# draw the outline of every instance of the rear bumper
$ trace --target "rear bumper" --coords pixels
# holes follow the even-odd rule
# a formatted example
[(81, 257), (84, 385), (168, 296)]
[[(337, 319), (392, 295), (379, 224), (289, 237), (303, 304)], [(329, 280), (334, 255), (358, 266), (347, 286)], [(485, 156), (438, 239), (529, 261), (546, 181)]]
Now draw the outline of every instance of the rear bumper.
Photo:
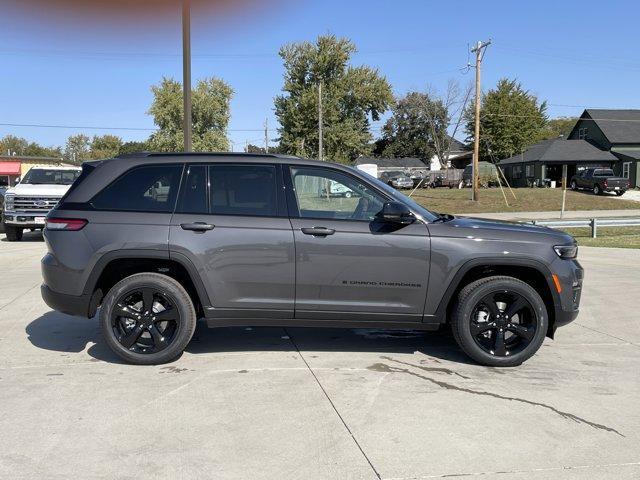
[(570, 323), (576, 319), (579, 313), (579, 310), (565, 311), (567, 310), (556, 309), (555, 315), (554, 328), (564, 326)]
[(90, 296), (86, 295), (77, 296), (59, 293), (50, 289), (47, 285), (43, 284), (41, 287), (41, 295), (46, 304), (52, 309), (69, 315), (87, 317), (89, 316)]

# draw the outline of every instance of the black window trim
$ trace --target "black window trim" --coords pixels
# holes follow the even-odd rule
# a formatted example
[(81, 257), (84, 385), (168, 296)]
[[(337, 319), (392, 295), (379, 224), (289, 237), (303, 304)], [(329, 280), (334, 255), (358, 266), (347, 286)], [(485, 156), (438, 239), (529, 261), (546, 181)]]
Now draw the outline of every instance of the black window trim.
[(328, 170), (334, 172), (340, 173), (350, 177), (360, 183), (363, 183), (373, 190), (385, 200), (385, 202), (392, 201), (396, 201), (383, 191), (365, 180), (349, 172), (328, 166), (322, 166), (298, 164), (291, 163), (284, 165), (284, 175), (287, 204), (290, 218), (294, 218), (306, 220), (329, 221), (352, 222), (371, 223), (371, 220), (349, 219), (318, 217), (304, 217), (300, 215), (297, 199), (295, 195), (295, 190), (292, 179), (291, 170), (293, 168), (308, 169), (322, 171)]
[[(134, 166), (123, 172), (109, 183), (98, 191), (86, 204), (89, 208), (85, 209), (98, 212), (112, 212), (135, 213), (158, 214), (173, 215), (175, 211), (180, 193), (180, 188), (185, 169), (185, 164), (180, 162), (175, 163), (157, 163), (139, 164)], [(173, 204), (167, 211), (155, 211), (131, 209), (121, 209), (107, 208), (109, 209), (96, 208), (93, 203), (96, 197), (126, 175), (135, 170), (147, 167), (158, 167), (156, 166), (169, 167), (181, 167), (180, 177), (177, 183), (178, 185), (178, 190), (174, 199)]]
[[(230, 217), (265, 218), (288, 218), (284, 189), (282, 173), (282, 165), (278, 163), (262, 162), (187, 162), (185, 166), (174, 210), (174, 215), (200, 215)], [(211, 211), (210, 190), (211, 186), (210, 177), (210, 166), (265, 166), (274, 167), (276, 172), (276, 215), (262, 215), (250, 214), (228, 213), (216, 213)], [(207, 213), (186, 213), (177, 211), (177, 207), (182, 194), (182, 189), (187, 176), (186, 173), (189, 167), (194, 166), (201, 166), (205, 166), (207, 174), (206, 179)]]

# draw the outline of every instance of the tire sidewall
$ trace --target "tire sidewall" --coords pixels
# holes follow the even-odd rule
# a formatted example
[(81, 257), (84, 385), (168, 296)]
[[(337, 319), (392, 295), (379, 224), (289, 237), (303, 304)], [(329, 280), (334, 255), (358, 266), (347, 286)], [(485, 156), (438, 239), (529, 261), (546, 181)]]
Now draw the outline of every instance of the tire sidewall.
[[(477, 286), (467, 295), (458, 307), (458, 337), (465, 352), (475, 360), (485, 365), (498, 366), (514, 366), (519, 365), (533, 355), (541, 346), (545, 338), (548, 326), (548, 316), (545, 303), (536, 291), (526, 283), (517, 280), (497, 279)], [(470, 330), (471, 315), (475, 307), (483, 297), (490, 293), (505, 290), (514, 292), (523, 296), (532, 306), (538, 318), (538, 323), (536, 333), (533, 339), (525, 349), (515, 355), (502, 357), (495, 356), (483, 350), (475, 341)]]
[[(111, 349), (119, 356), (129, 363), (154, 365), (168, 362), (178, 357), (190, 341), (195, 329), (195, 311), (192, 303), (186, 291), (174, 280), (169, 277), (159, 274), (137, 274), (126, 278), (114, 285), (105, 297), (101, 307), (99, 320), (102, 333)], [(119, 343), (113, 331), (111, 324), (111, 314), (118, 298), (130, 291), (144, 287), (149, 287), (165, 293), (180, 313), (180, 321), (176, 335), (170, 346), (157, 353), (143, 354), (132, 352)]]

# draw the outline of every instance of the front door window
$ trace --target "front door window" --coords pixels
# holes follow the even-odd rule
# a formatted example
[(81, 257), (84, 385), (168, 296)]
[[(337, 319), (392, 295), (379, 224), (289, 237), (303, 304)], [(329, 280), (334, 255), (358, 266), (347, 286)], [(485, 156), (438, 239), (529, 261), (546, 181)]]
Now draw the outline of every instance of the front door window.
[(291, 171), (298, 211), (301, 218), (334, 219), (364, 221), (372, 221), (377, 213), (381, 210), (384, 203), (384, 198), (353, 177), (343, 173), (327, 169), (299, 167), (294, 167)]

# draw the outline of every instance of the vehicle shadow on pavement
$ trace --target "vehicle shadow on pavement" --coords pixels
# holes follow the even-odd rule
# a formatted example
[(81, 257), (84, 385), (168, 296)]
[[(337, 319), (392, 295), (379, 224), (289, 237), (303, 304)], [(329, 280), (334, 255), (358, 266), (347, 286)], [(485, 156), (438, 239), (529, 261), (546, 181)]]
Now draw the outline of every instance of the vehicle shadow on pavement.
[[(43, 242), (44, 240), (43, 236), (41, 231), (29, 232), (31, 231), (25, 231), (22, 238), (21, 242)], [(1, 242), (9, 242), (4, 234), (0, 239)], [(10, 242), (13, 243), (18, 243), (16, 242)]]
[[(408, 354), (419, 352), (434, 358), (463, 363), (470, 363), (466, 356), (460, 351), (448, 329), (436, 332), (427, 332), (412, 330), (314, 328), (290, 327), (238, 327), (208, 328), (203, 322), (199, 322), (193, 337), (186, 349), (190, 354), (203, 355), (211, 353), (273, 351), (295, 351), (299, 349), (303, 354), (307, 351), (330, 352), (360, 352), (401, 353)], [(38, 348), (68, 353), (85, 353), (98, 360), (113, 363), (125, 363), (109, 349), (100, 332), (97, 317), (87, 319), (49, 311), (27, 325), (25, 330), (30, 342)]]

